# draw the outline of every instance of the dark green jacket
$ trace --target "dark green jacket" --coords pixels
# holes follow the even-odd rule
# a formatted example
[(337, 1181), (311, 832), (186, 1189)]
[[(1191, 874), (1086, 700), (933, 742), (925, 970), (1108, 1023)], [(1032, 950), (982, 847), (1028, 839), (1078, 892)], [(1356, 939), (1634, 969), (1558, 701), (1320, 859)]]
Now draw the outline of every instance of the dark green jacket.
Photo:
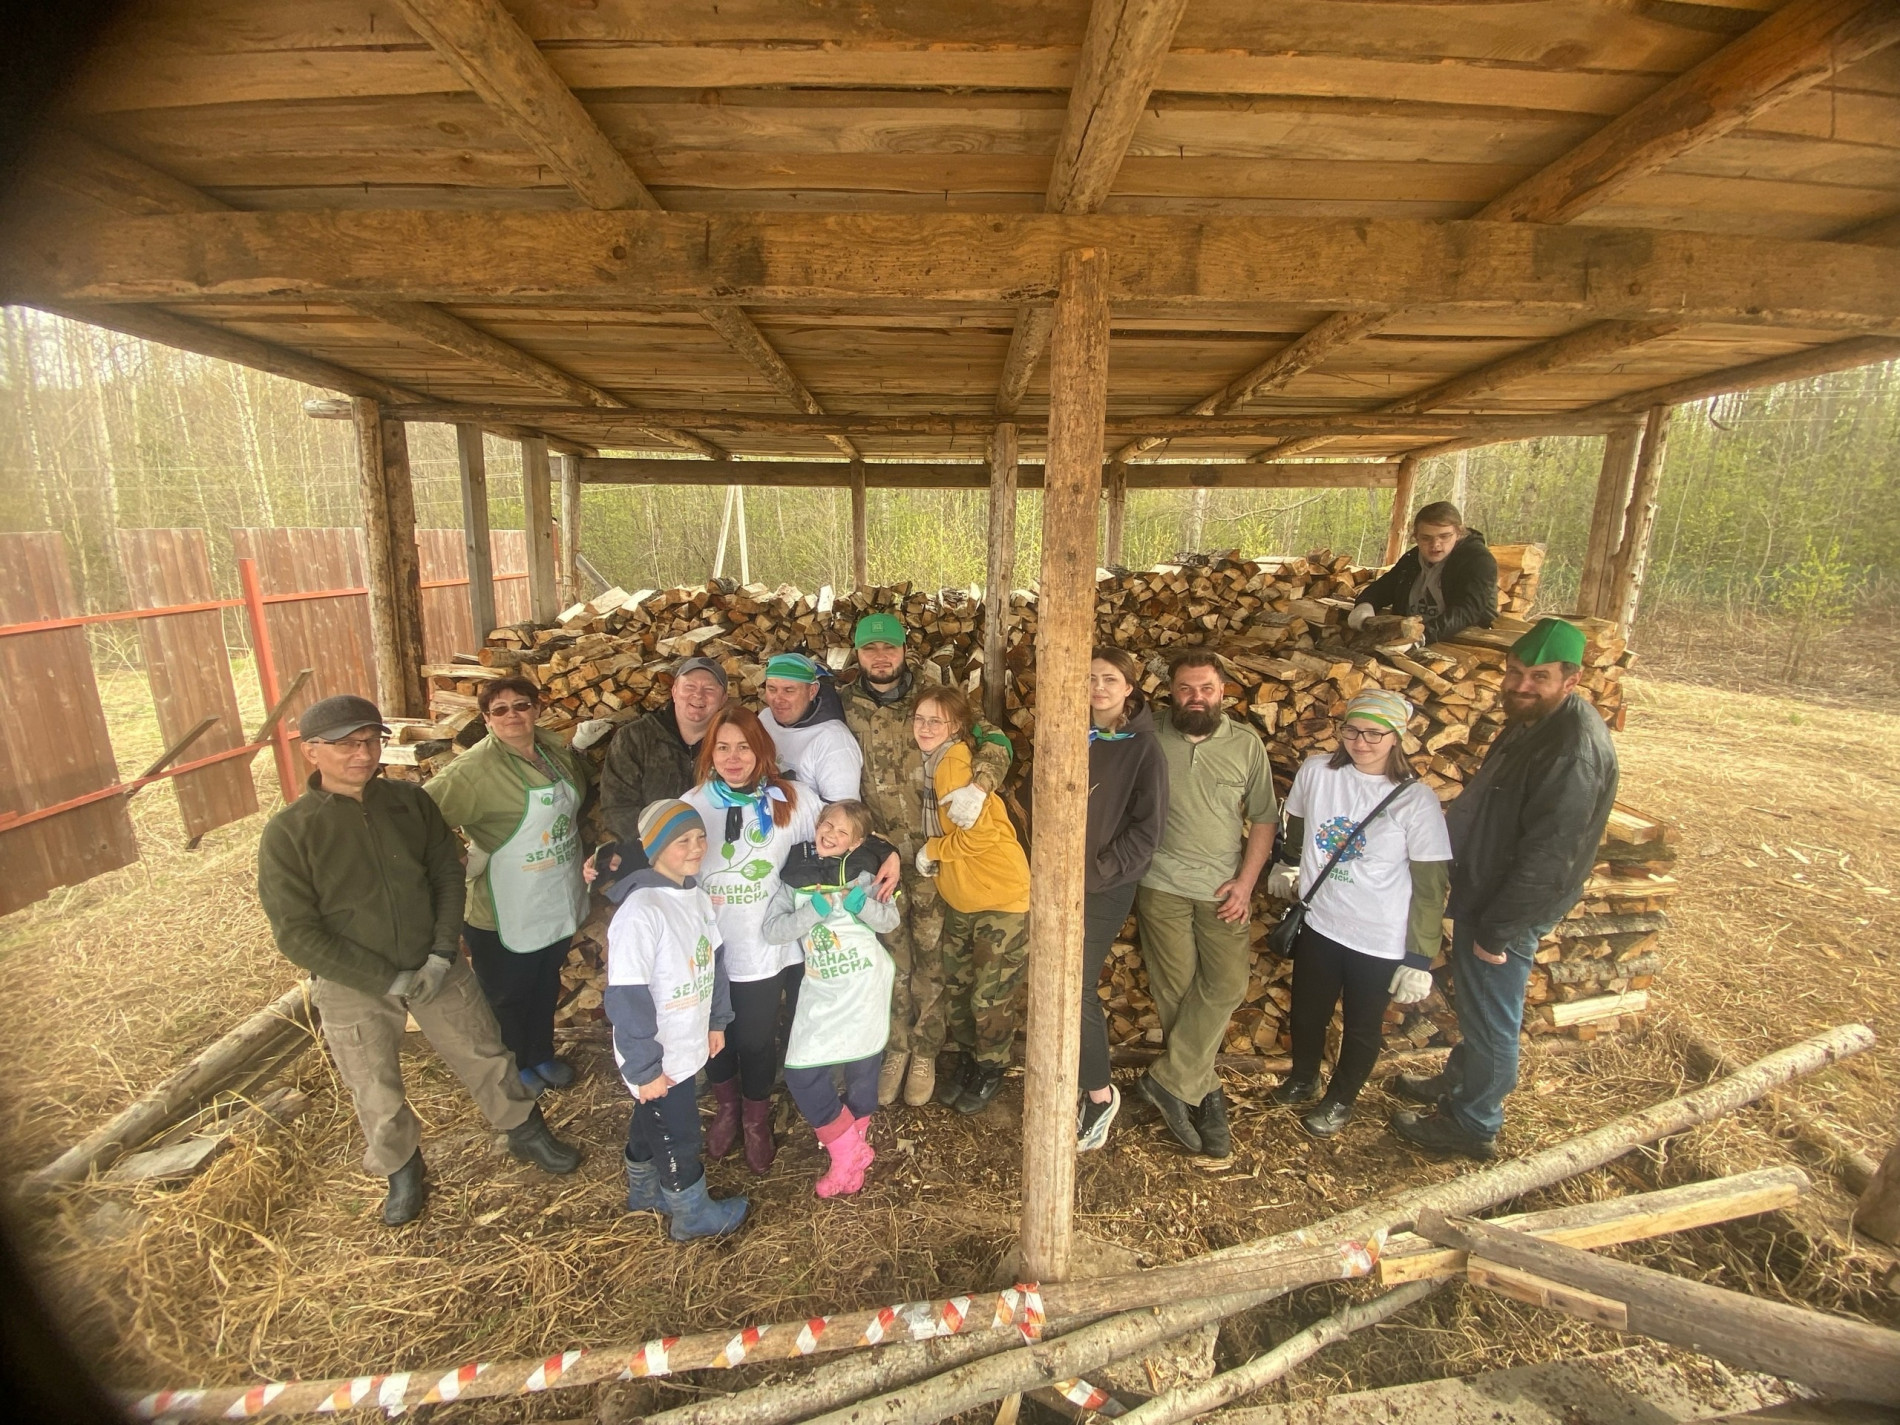
[(464, 878), (459, 846), (433, 800), (417, 785), (375, 777), (366, 785), (362, 801), (325, 792), (313, 773), (303, 796), (274, 816), (263, 830), (259, 850), (258, 893), (280, 950), (295, 963), (318, 976), (373, 995), (384, 995), (399, 972), (420, 968), (430, 954), (457, 955), (462, 925)]

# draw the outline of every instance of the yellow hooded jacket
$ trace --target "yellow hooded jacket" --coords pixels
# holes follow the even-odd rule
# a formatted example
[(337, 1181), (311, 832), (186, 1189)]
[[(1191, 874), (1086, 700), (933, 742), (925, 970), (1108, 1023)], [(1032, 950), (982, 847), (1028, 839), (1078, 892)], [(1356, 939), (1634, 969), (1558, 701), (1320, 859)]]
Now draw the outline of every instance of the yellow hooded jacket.
[[(954, 909), (968, 914), (989, 911), (1023, 913), (1029, 909), (1030, 867), (999, 796), (987, 796), (975, 824), (967, 830), (945, 821), (945, 834), (926, 841), (925, 855), (939, 863), (938, 887), (941, 898)], [(960, 739), (947, 749), (935, 769), (933, 788), (939, 801), (972, 781), (972, 755), (967, 741)]]

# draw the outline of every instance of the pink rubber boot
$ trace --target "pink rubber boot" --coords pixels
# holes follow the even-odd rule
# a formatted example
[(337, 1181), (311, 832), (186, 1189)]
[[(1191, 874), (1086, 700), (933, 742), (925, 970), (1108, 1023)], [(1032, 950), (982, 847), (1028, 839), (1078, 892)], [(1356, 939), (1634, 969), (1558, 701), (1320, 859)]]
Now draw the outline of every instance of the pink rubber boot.
[(838, 1117), (815, 1131), (819, 1141), (830, 1156), (830, 1168), (815, 1184), (815, 1195), (822, 1198), (854, 1194), (862, 1189), (865, 1171), (872, 1157), (871, 1151), (856, 1129), (865, 1120), (855, 1119), (848, 1108), (842, 1108)]

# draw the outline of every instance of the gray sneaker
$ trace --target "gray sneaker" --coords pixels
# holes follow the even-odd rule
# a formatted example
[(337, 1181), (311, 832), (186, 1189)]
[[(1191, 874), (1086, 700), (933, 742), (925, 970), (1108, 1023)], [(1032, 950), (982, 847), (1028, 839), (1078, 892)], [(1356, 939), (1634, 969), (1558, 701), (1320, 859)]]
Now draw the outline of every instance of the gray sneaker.
[(1084, 1095), (1078, 1114), (1078, 1130), (1077, 1153), (1099, 1150), (1105, 1145), (1111, 1125), (1121, 1107), (1121, 1097), (1118, 1090), (1111, 1084), (1109, 1099), (1105, 1102), (1097, 1102)]

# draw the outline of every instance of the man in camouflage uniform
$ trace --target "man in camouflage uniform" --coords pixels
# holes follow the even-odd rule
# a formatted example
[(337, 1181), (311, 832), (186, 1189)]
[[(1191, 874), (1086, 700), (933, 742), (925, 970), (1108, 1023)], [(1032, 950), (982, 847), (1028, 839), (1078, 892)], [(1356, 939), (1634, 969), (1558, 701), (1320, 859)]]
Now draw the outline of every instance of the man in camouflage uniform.
[[(896, 964), (890, 1036), (878, 1084), (879, 1104), (890, 1105), (902, 1085), (906, 1104), (921, 1106), (929, 1102), (935, 1090), (936, 1058), (946, 1038), (942, 969), (937, 952), (944, 912), (934, 879), (917, 872), (914, 858), (923, 844), (923, 757), (912, 735), (911, 722), (917, 692), (942, 680), (934, 662), (905, 663), (905, 627), (893, 613), (872, 613), (860, 619), (853, 633), (859, 667), (857, 682), (842, 690), (846, 722), (863, 752), (862, 799), (872, 812), (875, 833), (897, 848), (902, 869), (901, 924), (883, 939)], [(1013, 756), (1007, 738), (978, 724), (973, 764), (975, 784), (990, 794), (1000, 789)]]

